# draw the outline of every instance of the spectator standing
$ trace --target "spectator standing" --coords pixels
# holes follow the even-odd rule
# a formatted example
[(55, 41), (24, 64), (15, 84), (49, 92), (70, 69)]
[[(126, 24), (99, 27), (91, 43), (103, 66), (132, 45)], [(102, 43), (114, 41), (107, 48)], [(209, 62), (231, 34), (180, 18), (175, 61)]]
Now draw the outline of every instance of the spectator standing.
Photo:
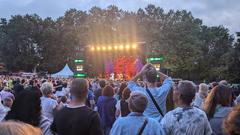
[(107, 87), (106, 85), (102, 92), (102, 96), (99, 97), (97, 104), (97, 109), (100, 116), (101, 124), (102, 127), (105, 135), (109, 135), (111, 129), (114, 122), (116, 118), (115, 117), (115, 113), (116, 109), (115, 106), (117, 101), (116, 100), (113, 96), (114, 96), (114, 89), (110, 86), (108, 85)]
[(96, 104), (98, 100), (98, 98), (102, 95), (102, 91), (106, 85), (106, 81), (104, 80), (100, 80), (99, 83), (100, 88), (96, 90), (94, 90), (95, 102)]
[[(162, 113), (165, 114), (166, 112), (166, 100), (168, 93), (172, 87), (173, 83), (172, 79), (166, 75), (160, 72), (157, 72), (155, 68), (151, 65), (150, 64), (146, 64), (142, 69), (132, 80), (128, 82), (128, 88), (132, 91), (140, 91), (144, 93), (147, 97), (149, 102), (148, 103), (147, 107), (144, 112), (144, 115), (150, 118), (154, 118), (156, 120), (160, 122), (163, 116), (160, 113), (153, 101), (147, 90), (148, 89), (151, 94), (159, 107), (160, 107)], [(147, 89), (143, 87), (137, 85), (137, 81), (140, 77), (144, 77), (144, 78), (147, 83)], [(164, 79), (162, 86), (160, 87), (156, 87), (157, 76), (158, 74), (163, 81)]]
[(116, 116), (119, 117), (117, 116), (123, 117), (127, 116), (130, 112), (128, 105), (128, 99), (130, 96), (131, 90), (130, 92), (129, 88), (126, 87), (126, 89), (125, 87), (122, 93), (121, 92), (122, 96), (121, 94), (121, 99), (117, 101), (116, 108)]
[(209, 88), (207, 84), (203, 83), (202, 82), (199, 86), (199, 90), (197, 94), (196, 92), (195, 99), (192, 104), (194, 106), (201, 109), (202, 107), (203, 102), (204, 104), (205, 99), (208, 95), (208, 92)]
[(102, 135), (102, 132), (100, 124), (100, 120), (98, 115), (97, 112), (93, 111), (88, 107), (85, 105), (88, 92), (88, 82), (84, 79), (74, 79), (71, 85), (70, 92), (73, 98), (72, 99), (71, 103), (66, 107), (57, 112), (53, 122), (51, 126), (52, 131), (60, 135)]
[(177, 108), (167, 113), (164, 117), (161, 122), (161, 124), (164, 130), (167, 135), (211, 135), (212, 133), (211, 127), (208, 121), (206, 114), (201, 110), (195, 107), (192, 107), (191, 104), (195, 96), (196, 88), (193, 82), (187, 81), (180, 81), (177, 87), (174, 91), (174, 101), (177, 106)]
[(129, 100), (129, 104), (128, 104), (131, 111), (131, 113), (127, 116), (118, 118), (114, 124), (111, 131), (111, 135), (140, 135), (138, 134), (145, 135), (163, 135), (164, 133), (159, 123), (155, 120), (151, 118), (148, 118), (142, 114), (147, 106), (148, 100), (145, 94), (144, 94), (140, 92), (132, 92), (130, 97)]
[(228, 135), (240, 135), (240, 104), (236, 106), (229, 112), (229, 113), (227, 117), (224, 119), (223, 126), (224, 129), (227, 134)]
[(223, 131), (222, 126), (218, 126), (221, 125), (222, 125), (223, 120), (227, 115), (231, 109), (230, 104), (231, 104), (232, 96), (232, 92), (230, 88), (228, 86), (220, 84), (220, 85), (217, 86), (213, 88), (206, 99), (205, 103), (204, 104), (203, 109), (206, 113), (210, 122), (213, 132), (214, 135), (221, 135), (225, 134)]

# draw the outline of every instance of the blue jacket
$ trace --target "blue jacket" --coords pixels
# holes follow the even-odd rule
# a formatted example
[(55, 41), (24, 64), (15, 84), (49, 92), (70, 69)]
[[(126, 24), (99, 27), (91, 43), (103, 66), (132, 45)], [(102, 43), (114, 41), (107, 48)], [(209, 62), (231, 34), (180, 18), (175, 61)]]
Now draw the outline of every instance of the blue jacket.
[(98, 99), (97, 105), (99, 116), (100, 114), (100, 119), (101, 125), (103, 128), (108, 127), (112, 127), (113, 124), (116, 119), (115, 117), (115, 113), (116, 109), (115, 106), (117, 102), (115, 98), (111, 97), (104, 96), (100, 96)]
[[(111, 130), (110, 135), (136, 135), (142, 126), (146, 117), (141, 113), (131, 112), (128, 116), (124, 117), (119, 117), (114, 124)], [(160, 123), (155, 120), (151, 118), (147, 118), (148, 122), (142, 133), (142, 135), (164, 135), (164, 132), (161, 126), (160, 127)]]

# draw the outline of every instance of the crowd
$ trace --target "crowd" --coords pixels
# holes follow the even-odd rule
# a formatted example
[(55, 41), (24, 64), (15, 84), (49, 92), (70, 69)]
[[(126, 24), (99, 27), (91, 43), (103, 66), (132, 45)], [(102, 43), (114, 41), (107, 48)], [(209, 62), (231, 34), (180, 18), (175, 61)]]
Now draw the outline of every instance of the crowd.
[(100, 79), (74, 79), (46, 78), (31, 78), (8, 76), (4, 76), (0, 77), (0, 101), (0, 135), (213, 135), (240, 135), (240, 95), (235, 99), (231, 89), (225, 80), (208, 84), (202, 83), (198, 85), (186, 80), (177, 82), (173, 82), (172, 78), (158, 71), (150, 64), (146, 64), (138, 74), (128, 82), (122, 81), (116, 81)]

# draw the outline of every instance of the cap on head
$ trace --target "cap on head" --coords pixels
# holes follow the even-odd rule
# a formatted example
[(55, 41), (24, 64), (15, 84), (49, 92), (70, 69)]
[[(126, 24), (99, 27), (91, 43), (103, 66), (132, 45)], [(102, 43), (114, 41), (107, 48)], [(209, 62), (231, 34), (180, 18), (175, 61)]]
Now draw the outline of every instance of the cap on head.
[(130, 97), (128, 103), (129, 103), (129, 107), (132, 112), (136, 112), (143, 113), (146, 108), (148, 103), (148, 99), (147, 99), (146, 95), (140, 92), (134, 92), (136, 91), (132, 92), (131, 91)]

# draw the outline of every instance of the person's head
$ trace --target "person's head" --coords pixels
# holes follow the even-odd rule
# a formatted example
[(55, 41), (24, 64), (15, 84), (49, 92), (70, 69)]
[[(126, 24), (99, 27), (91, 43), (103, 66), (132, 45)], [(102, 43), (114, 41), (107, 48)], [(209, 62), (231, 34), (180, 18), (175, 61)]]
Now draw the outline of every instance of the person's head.
[(72, 82), (70, 90), (71, 95), (75, 97), (76, 99), (85, 101), (86, 97), (87, 97), (88, 91), (89, 86), (87, 80), (78, 78), (76, 80), (75, 78)]
[(218, 105), (225, 106), (229, 106), (231, 104), (232, 96), (232, 92), (230, 88), (228, 86), (224, 85), (218, 85), (214, 87), (208, 95), (208, 96), (205, 101), (203, 107), (203, 109), (206, 113), (209, 118), (212, 118), (215, 112), (215, 110), (217, 106)]
[(67, 97), (65, 96), (63, 96), (60, 98), (62, 103), (67, 103)]
[(53, 91), (53, 85), (51, 83), (47, 82), (43, 83), (40, 89), (43, 95), (44, 96), (48, 97), (48, 96), (52, 95)]
[(121, 99), (122, 97), (123, 90), (127, 87), (127, 83), (125, 82), (123, 82), (123, 84), (122, 82), (118, 91), (119, 98)]
[(196, 86), (192, 81), (184, 80), (185, 81), (180, 81), (177, 86), (174, 90), (173, 94), (174, 98), (174, 102), (179, 106), (184, 105), (190, 105), (192, 102), (195, 96), (196, 90)]
[(135, 92), (131, 92), (128, 102), (129, 109), (132, 113), (133, 112), (143, 113), (146, 108), (148, 103), (148, 99), (147, 99), (146, 95), (142, 94), (144, 93), (133, 91)]
[(36, 128), (28, 124), (20, 122), (8, 121), (4, 122), (1, 122), (0, 125), (0, 134), (3, 135), (43, 135), (43, 134), (39, 128)]
[(113, 97), (114, 95), (114, 90), (112, 86), (108, 85), (104, 87), (102, 92), (102, 96)]
[(99, 86), (102, 88), (104, 88), (106, 85), (106, 81), (104, 80), (100, 80), (99, 82)]
[(223, 128), (228, 135), (239, 135), (240, 133), (240, 105), (238, 105), (234, 107), (227, 116), (224, 120), (223, 123)]
[(155, 68), (149, 68), (149, 70), (147, 70), (145, 74), (146, 80), (150, 83), (155, 83), (157, 80), (157, 72)]
[(8, 113), (5, 118), (7, 120), (16, 120), (24, 122), (30, 124), (34, 126), (39, 126), (39, 124), (41, 117), (41, 105), (40, 94), (37, 87), (29, 87), (22, 91), (21, 91), (14, 101), (11, 109)]
[(3, 99), (3, 105), (7, 107), (11, 108), (13, 103), (13, 99), (9, 97), (7, 97)]
[(222, 80), (218, 83), (221, 85), (228, 85), (228, 82), (226, 80)]
[(130, 89), (126, 87), (126, 89), (125, 87), (122, 93), (122, 98), (123, 100), (127, 100), (130, 96), (131, 91), (130, 90)]
[(199, 93), (205, 96), (206, 97), (207, 97), (209, 88), (207, 84), (203, 83), (202, 82), (199, 86)]

